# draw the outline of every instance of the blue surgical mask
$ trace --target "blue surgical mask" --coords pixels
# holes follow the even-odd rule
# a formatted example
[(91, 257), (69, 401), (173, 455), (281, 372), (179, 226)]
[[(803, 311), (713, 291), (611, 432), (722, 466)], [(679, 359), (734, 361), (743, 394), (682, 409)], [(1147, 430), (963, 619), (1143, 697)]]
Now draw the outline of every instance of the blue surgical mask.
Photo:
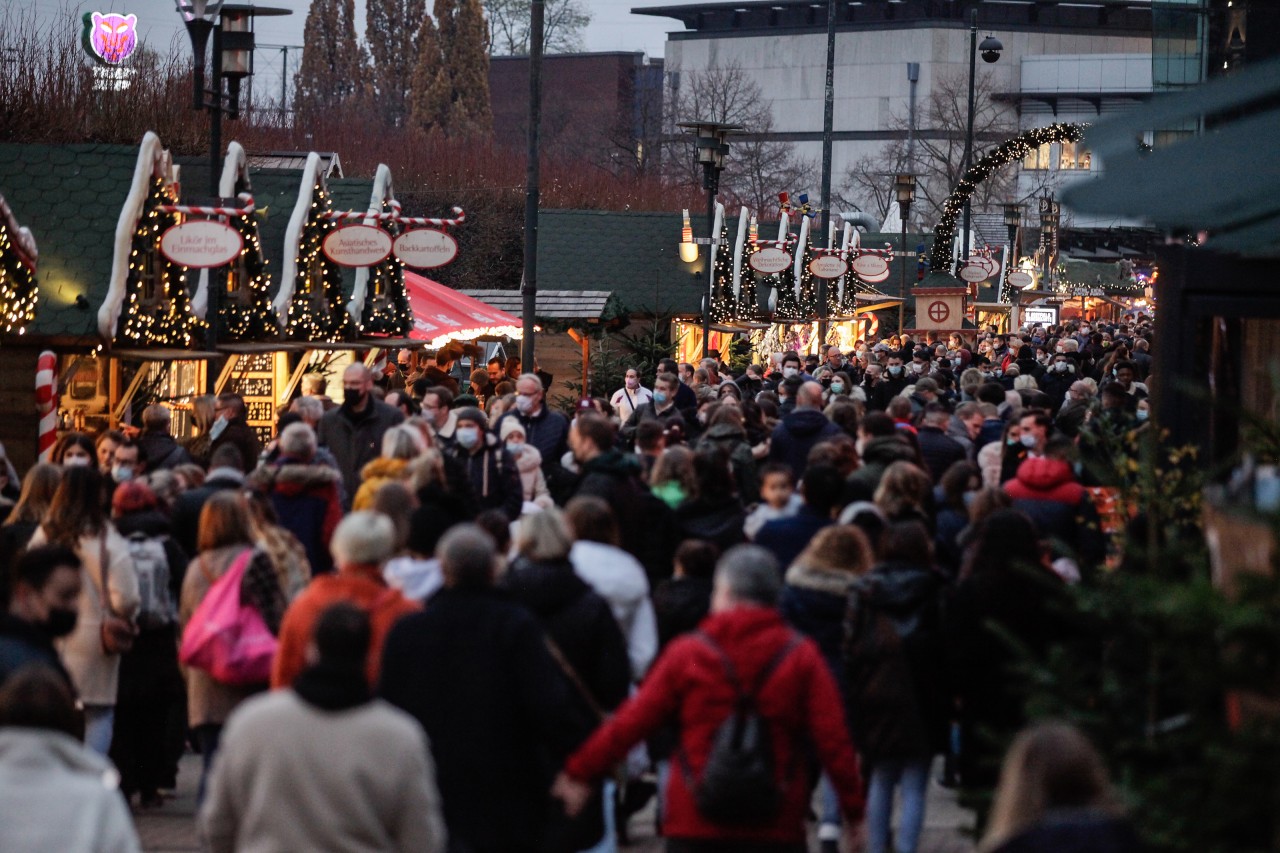
[(839, 394), (843, 394), (845, 389), (843, 382), (837, 381), (833, 381), (830, 386), (831, 393)]
[(1023, 433), (1019, 440), (1023, 447), (1030, 449), (1034, 448), (1037, 443), (1037, 439), (1034, 433)]
[(479, 429), (475, 427), (458, 427), (455, 431), (455, 439), (459, 445), (465, 449), (470, 449), (476, 446), (479, 440)]
[(1149, 410), (1143, 409), (1139, 409), (1136, 413), (1137, 420), (1141, 422), (1147, 421), (1149, 417)]
[(653, 401), (655, 404), (660, 406), (664, 404), (668, 401), (668, 396), (665, 391), (655, 390), (652, 396)]

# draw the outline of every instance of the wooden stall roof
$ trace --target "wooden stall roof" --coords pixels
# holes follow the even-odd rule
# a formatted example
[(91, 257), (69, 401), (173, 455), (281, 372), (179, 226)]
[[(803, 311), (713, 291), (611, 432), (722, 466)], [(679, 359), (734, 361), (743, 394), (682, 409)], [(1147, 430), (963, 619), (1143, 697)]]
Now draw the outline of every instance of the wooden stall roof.
[[(535, 317), (545, 320), (584, 320), (596, 322), (612, 319), (620, 312), (612, 291), (604, 290), (540, 290), (536, 296)], [(523, 304), (523, 296), (518, 290), (461, 290), (462, 294), (479, 300), (495, 308), (517, 316), (521, 315)]]

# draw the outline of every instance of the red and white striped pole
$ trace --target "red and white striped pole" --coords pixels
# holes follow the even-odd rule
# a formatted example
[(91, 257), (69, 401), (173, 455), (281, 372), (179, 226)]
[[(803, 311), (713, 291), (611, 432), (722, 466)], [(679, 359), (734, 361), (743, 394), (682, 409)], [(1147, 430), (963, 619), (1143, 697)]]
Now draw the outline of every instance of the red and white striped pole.
[(36, 398), (37, 408), (40, 415), (38, 433), (38, 459), (42, 462), (50, 461), (56, 439), (57, 423), (57, 402), (56, 373), (57, 359), (55, 353), (45, 350), (38, 355), (36, 378)]

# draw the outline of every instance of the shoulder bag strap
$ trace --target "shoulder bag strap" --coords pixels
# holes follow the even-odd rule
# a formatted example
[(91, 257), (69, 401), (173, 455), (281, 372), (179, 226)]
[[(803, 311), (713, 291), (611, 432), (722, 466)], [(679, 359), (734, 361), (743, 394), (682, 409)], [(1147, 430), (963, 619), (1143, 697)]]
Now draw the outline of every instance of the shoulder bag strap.
[(104, 524), (99, 541), (99, 560), (100, 594), (100, 609), (104, 617), (114, 615), (110, 599), (110, 592), (108, 582), (108, 566), (107, 529)]
[(608, 715), (599, 704), (587, 686), (582, 680), (559, 647), (549, 635), (544, 635), (546, 647), (551, 656), (576, 690), (586, 702), (593, 713), (599, 721), (604, 721)]

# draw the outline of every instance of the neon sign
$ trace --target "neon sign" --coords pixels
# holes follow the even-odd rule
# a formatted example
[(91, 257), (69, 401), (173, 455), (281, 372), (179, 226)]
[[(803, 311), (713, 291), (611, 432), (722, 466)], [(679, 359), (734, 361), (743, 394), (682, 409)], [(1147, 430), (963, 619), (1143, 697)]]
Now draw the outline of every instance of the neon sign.
[(112, 66), (118, 65), (130, 57), (137, 47), (137, 35), (136, 31), (137, 15), (131, 14), (88, 12), (83, 16), (84, 28), (82, 38), (82, 43), (86, 52), (99, 63)]

